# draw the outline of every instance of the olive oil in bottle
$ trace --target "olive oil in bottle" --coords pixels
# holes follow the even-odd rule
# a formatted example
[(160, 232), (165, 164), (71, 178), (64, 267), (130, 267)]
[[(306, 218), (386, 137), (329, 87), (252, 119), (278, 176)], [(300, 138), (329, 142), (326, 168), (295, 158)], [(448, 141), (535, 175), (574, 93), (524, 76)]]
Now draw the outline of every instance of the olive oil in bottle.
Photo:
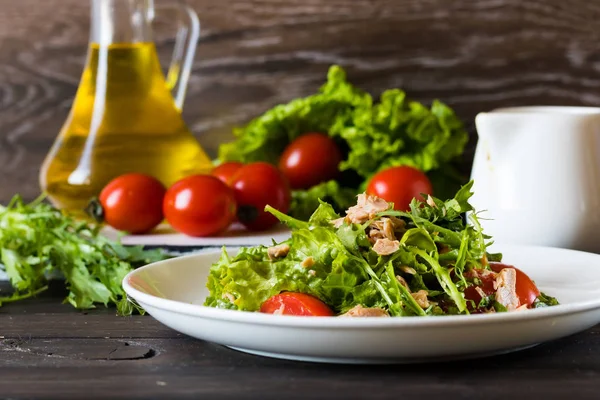
[(57, 207), (72, 211), (82, 210), (93, 196), (97, 196), (104, 186), (112, 179), (124, 173), (133, 172), (145, 173), (155, 177), (167, 186), (179, 179), (190, 174), (208, 172), (211, 168), (211, 162), (184, 122), (161, 70), (154, 42), (138, 42), (103, 45), (91, 44), (87, 63), (70, 114), (43, 165), (40, 178), (42, 188)]

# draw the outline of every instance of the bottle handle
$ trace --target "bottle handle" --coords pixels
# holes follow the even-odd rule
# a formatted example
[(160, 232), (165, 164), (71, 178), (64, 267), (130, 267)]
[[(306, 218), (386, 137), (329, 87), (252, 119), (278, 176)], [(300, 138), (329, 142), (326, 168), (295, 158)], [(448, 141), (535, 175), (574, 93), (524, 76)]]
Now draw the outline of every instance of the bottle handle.
[(168, 88), (173, 91), (175, 103), (178, 109), (182, 110), (198, 40), (200, 36), (200, 22), (197, 14), (191, 7), (179, 2), (175, 4), (165, 4), (157, 5), (155, 9), (176, 9), (180, 11), (179, 18), (179, 22), (180, 26), (178, 30), (173, 51), (172, 59), (167, 72), (166, 81)]

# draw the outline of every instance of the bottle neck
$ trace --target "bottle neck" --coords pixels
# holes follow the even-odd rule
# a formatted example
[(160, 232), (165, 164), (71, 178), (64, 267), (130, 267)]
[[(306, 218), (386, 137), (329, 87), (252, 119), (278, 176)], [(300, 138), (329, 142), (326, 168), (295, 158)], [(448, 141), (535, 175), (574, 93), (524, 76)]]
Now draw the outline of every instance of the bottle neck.
[(152, 41), (151, 23), (154, 17), (154, 0), (91, 0), (91, 23), (90, 42), (102, 45), (106, 45), (118, 43), (129, 43), (148, 42)]

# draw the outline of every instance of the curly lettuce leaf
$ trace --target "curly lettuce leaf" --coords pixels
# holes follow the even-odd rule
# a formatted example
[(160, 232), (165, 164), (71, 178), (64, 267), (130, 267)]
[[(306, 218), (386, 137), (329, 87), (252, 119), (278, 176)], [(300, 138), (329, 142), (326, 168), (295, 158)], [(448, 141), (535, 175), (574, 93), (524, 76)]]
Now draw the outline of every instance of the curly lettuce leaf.
[(383, 92), (378, 103), (374, 104), (371, 96), (347, 82), (345, 72), (341, 67), (334, 65), (329, 70), (326, 82), (315, 95), (293, 100), (287, 104), (278, 105), (252, 121), (244, 127), (234, 130), (235, 141), (220, 145), (219, 156), (220, 161), (238, 161), (245, 162), (264, 161), (276, 164), (285, 147), (300, 135), (310, 132), (326, 133), (338, 143), (345, 154), (339, 167), (342, 174), (337, 182), (325, 182), (307, 190), (294, 191), (290, 213), (297, 218), (306, 219), (318, 205), (318, 199), (329, 201), (338, 212), (352, 204), (350, 197), (364, 190), (369, 179), (380, 170), (390, 167), (407, 165), (420, 169), (429, 175), (436, 193), (443, 197), (450, 197), (465, 180), (452, 165), (463, 152), (468, 139), (468, 134), (452, 109), (436, 99), (429, 108), (415, 101), (410, 101), (402, 90), (394, 89)]
[(411, 166), (426, 172), (440, 168), (461, 155), (468, 140), (468, 135), (462, 123), (449, 107), (436, 99), (429, 109), (416, 101), (408, 101), (404, 92), (394, 88), (383, 93), (379, 103), (368, 109), (361, 109), (353, 115), (353, 125), (340, 126), (339, 130), (330, 132), (331, 136), (344, 138), (349, 147), (348, 158), (340, 164), (340, 170), (353, 170), (363, 177), (368, 178), (380, 170), (395, 166)]
[(300, 219), (308, 219), (313, 212), (317, 209), (321, 201), (327, 202), (333, 207), (336, 212), (342, 212), (354, 204), (356, 199), (356, 190), (341, 186), (338, 182), (331, 180), (317, 185), (307, 190), (297, 190), (292, 192), (292, 200), (290, 208), (290, 215)]
[(221, 145), (219, 149), (219, 160), (224, 161), (238, 161), (245, 162), (264, 161), (276, 164), (282, 152), (289, 143), (302, 134), (309, 132), (330, 132), (334, 126), (344, 126), (351, 123), (354, 110), (371, 107), (372, 99), (370, 95), (355, 87), (346, 81), (346, 75), (343, 69), (337, 66), (332, 66), (328, 73), (327, 82), (322, 86), (317, 94), (303, 98), (296, 99), (287, 104), (278, 105), (252, 121), (244, 127), (233, 130), (236, 141)]
[[(303, 292), (318, 297), (335, 309), (340, 310), (347, 302), (355, 287), (368, 278), (360, 262), (352, 257), (344, 248), (342, 244), (331, 229), (326, 227), (314, 227), (310, 229), (300, 229), (293, 232), (289, 243), (291, 247), (290, 253), (283, 259), (273, 261), (269, 260), (266, 247), (262, 246), (250, 249), (242, 249), (240, 253), (231, 259), (225, 251), (220, 261), (212, 265), (207, 285), (211, 294), (205, 301), (206, 306), (251, 311), (257, 311), (263, 302), (270, 297), (283, 291)], [(303, 260), (312, 257), (312, 265), (308, 268), (302, 265)]]
[(128, 315), (135, 311), (144, 312), (138, 306), (129, 303), (121, 284), (124, 276), (135, 268), (151, 262), (170, 258), (169, 254), (161, 250), (145, 250), (141, 247), (128, 247), (112, 241), (99, 234), (100, 227), (89, 224), (85, 221), (78, 221), (43, 201), (43, 196), (28, 205), (17, 195), (6, 207), (0, 205), (0, 272), (5, 272), (15, 291), (7, 296), (0, 295), (0, 304), (16, 301), (35, 296), (48, 288), (48, 276), (62, 275), (69, 292), (65, 300), (77, 309), (89, 309), (101, 304), (105, 306), (116, 305), (118, 313)]

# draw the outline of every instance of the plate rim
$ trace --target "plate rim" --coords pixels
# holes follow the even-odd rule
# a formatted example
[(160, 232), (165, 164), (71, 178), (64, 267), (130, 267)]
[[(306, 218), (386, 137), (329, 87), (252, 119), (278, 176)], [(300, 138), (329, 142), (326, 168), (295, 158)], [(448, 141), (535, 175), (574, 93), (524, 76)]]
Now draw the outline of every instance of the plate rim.
[[(408, 328), (412, 329), (477, 325), (499, 324), (519, 321), (544, 319), (562, 316), (566, 314), (578, 314), (600, 308), (600, 299), (584, 301), (518, 312), (483, 314), (432, 316), (434, 318), (414, 317), (368, 318), (345, 318), (333, 317), (301, 318), (294, 316), (265, 314), (235, 310), (221, 309), (164, 298), (143, 292), (133, 287), (129, 282), (133, 276), (140, 274), (149, 269), (160, 268), (174, 260), (182, 261), (189, 258), (203, 258), (222, 253), (221, 248), (210, 251), (180, 256), (167, 260), (152, 263), (132, 271), (123, 278), (122, 286), (127, 295), (142, 305), (147, 304), (154, 308), (183, 315), (223, 321), (268, 326), (315, 329), (344, 329), (348, 328), (357, 329), (393, 329)], [(518, 249), (527, 249), (559, 251), (574, 254), (597, 257), (600, 264), (600, 254), (591, 253), (575, 250), (552, 247), (508, 244), (504, 245), (495, 244), (495, 247)]]

